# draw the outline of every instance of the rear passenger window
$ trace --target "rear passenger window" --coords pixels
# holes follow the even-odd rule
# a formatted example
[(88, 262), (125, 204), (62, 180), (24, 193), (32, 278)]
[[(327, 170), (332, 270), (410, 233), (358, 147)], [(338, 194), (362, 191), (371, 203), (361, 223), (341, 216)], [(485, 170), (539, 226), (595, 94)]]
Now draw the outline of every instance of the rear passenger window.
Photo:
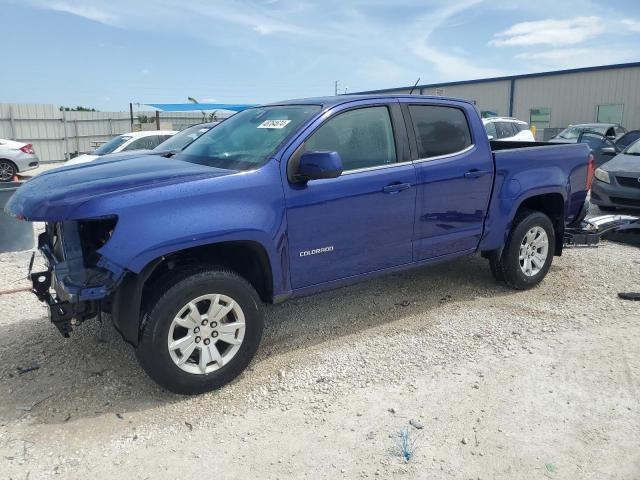
[(388, 109), (383, 106), (363, 108), (342, 113), (330, 119), (308, 138), (304, 146), (304, 151), (337, 151), (341, 158), (344, 171), (395, 163), (396, 157), (393, 130)]
[(471, 145), (471, 137), (469, 127), (463, 111), (458, 108), (426, 105), (410, 105), (409, 109), (414, 126), (420, 159), (450, 154), (460, 151)]

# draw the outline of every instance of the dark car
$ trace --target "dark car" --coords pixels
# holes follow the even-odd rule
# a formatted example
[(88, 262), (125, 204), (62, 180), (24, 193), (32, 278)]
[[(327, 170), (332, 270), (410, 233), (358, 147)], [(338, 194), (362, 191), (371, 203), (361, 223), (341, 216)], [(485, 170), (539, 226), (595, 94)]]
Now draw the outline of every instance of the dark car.
[(588, 131), (598, 133), (612, 140), (615, 140), (623, 136), (627, 131), (625, 128), (618, 124), (602, 123), (592, 123), (590, 124), (581, 124), (569, 126), (557, 135), (548, 141), (552, 143), (578, 143), (581, 134)]
[(595, 131), (585, 131), (580, 134), (578, 138), (578, 143), (584, 143), (589, 146), (594, 157), (594, 161), (596, 168), (611, 160), (616, 155), (623, 152), (626, 148), (640, 138), (640, 130), (633, 130), (625, 134), (617, 139), (613, 139)]
[(612, 210), (617, 207), (626, 208), (640, 208), (640, 140), (632, 144), (619, 154), (596, 170), (591, 192), (591, 202), (604, 210)]
[(625, 149), (633, 143), (640, 139), (640, 130), (631, 130), (626, 133), (622, 136), (618, 138), (614, 142), (619, 151), (623, 151)]

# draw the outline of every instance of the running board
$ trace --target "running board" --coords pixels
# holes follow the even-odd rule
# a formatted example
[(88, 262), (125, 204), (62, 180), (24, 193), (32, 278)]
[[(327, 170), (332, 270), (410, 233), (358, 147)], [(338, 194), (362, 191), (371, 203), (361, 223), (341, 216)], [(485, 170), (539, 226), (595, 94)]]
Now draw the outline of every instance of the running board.
[(640, 217), (625, 215), (605, 215), (586, 219), (581, 222), (579, 227), (566, 227), (564, 234), (564, 247), (595, 247), (599, 242), (602, 235), (617, 228), (637, 222), (640, 222)]

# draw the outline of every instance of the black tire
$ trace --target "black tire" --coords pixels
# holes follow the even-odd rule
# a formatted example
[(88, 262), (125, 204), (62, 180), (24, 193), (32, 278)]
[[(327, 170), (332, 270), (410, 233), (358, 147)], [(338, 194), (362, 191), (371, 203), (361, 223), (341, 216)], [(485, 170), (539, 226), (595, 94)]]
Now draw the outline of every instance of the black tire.
[[(175, 393), (192, 395), (207, 392), (221, 387), (230, 382), (246, 368), (257, 351), (262, 335), (263, 325), (262, 305), (259, 296), (250, 283), (236, 273), (222, 267), (204, 270), (194, 270), (178, 273), (173, 281), (167, 280), (153, 289), (159, 289), (156, 299), (151, 301), (145, 315), (140, 341), (136, 349), (136, 355), (140, 364), (149, 376), (164, 388)], [(217, 370), (206, 373), (189, 373), (177, 365), (172, 358), (168, 346), (168, 337), (173, 320), (180, 310), (189, 302), (201, 296), (209, 294), (219, 294), (227, 296), (234, 300), (240, 307), (244, 316), (245, 330), (239, 349), (229, 361)]]
[(18, 170), (15, 164), (8, 160), (4, 159), (0, 159), (0, 181), (5, 182), (12, 181), (13, 177), (17, 174)]
[[(519, 290), (524, 290), (532, 288), (542, 281), (548, 272), (552, 262), (555, 250), (555, 232), (553, 224), (546, 214), (536, 211), (525, 211), (518, 214), (514, 221), (505, 246), (500, 255), (496, 254), (489, 255), (490, 268), (496, 280), (504, 282), (508, 287)], [(540, 227), (546, 232), (548, 244), (546, 258), (542, 268), (534, 275), (526, 275), (521, 267), (520, 260), (520, 247), (527, 233), (534, 227)]]
[(610, 206), (598, 206), (599, 209), (604, 212), (612, 212), (616, 210), (616, 207)]

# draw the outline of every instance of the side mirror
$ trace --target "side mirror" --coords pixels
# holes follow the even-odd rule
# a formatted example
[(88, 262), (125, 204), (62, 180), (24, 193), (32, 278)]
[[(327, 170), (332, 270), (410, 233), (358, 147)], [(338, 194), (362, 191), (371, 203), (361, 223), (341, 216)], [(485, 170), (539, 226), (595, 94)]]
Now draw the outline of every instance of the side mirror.
[(338, 153), (334, 151), (306, 151), (300, 157), (298, 167), (295, 177), (296, 181), (306, 182), (310, 180), (335, 178), (340, 176), (343, 170), (342, 162)]
[(488, 135), (488, 139), (491, 140), (495, 139), (494, 138), (494, 136), (492, 135)]

